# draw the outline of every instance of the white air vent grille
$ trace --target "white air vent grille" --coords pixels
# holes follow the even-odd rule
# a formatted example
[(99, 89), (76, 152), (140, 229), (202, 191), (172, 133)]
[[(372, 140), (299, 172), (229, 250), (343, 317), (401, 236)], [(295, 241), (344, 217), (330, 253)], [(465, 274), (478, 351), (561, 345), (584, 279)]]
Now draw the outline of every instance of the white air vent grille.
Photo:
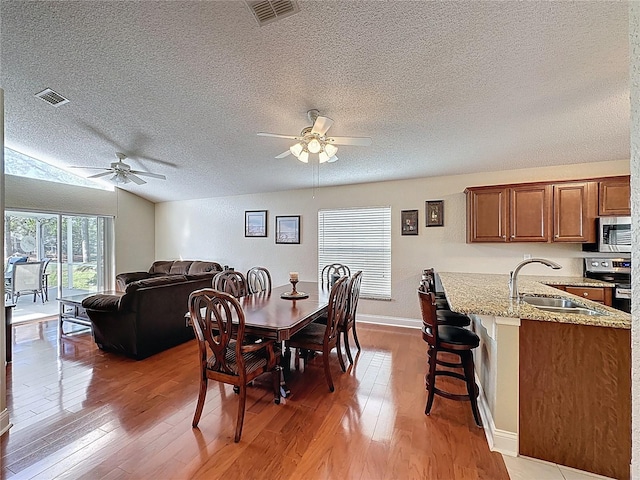
[(299, 7), (296, 1), (290, 0), (259, 0), (255, 1), (247, 0), (246, 2), (260, 26), (270, 23), (276, 20), (284, 18), (300, 11)]
[(43, 100), (53, 106), (57, 107), (64, 104), (69, 103), (69, 100), (57, 93), (51, 89), (48, 88), (34, 95)]

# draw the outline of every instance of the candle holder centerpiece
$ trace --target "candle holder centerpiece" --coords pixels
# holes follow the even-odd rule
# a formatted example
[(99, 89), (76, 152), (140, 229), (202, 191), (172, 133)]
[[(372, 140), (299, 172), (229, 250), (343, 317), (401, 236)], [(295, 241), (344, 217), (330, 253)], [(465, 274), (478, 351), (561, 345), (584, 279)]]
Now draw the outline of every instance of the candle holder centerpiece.
[(288, 299), (292, 299), (294, 300), (299, 299), (308, 298), (308, 294), (304, 292), (298, 292), (296, 286), (299, 280), (298, 272), (290, 272), (289, 276), (289, 280), (292, 286), (292, 291), (287, 293), (283, 293), (280, 298)]

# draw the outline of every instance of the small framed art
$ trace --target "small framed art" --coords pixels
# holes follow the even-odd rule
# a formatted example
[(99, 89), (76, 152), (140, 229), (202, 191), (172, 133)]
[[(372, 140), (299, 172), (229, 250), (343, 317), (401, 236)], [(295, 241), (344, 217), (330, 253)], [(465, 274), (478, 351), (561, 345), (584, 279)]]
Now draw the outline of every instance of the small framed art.
[(267, 237), (267, 210), (262, 210), (260, 211), (245, 211), (245, 237)]
[(426, 227), (439, 226), (444, 226), (444, 208), (442, 199), (437, 201), (426, 201)]
[(300, 216), (276, 216), (276, 227), (275, 244), (300, 244)]
[(403, 210), (401, 213), (401, 218), (402, 226), (401, 235), (419, 235), (418, 224), (418, 210)]

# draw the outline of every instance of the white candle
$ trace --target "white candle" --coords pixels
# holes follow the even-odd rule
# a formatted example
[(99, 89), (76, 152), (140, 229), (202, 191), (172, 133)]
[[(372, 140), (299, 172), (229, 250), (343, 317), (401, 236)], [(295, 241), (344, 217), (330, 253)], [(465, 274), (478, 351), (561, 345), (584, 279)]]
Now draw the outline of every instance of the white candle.
[(290, 272), (290, 281), (298, 281), (298, 272)]

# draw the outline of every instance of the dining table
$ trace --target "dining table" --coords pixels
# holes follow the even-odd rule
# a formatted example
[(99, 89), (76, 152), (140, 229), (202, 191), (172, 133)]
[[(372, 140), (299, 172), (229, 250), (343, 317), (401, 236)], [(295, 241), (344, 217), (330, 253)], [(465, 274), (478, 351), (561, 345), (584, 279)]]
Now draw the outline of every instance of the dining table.
[(270, 292), (264, 291), (241, 297), (239, 301), (243, 309), (245, 317), (245, 334), (258, 336), (280, 342), (287, 340), (297, 332), (318, 318), (327, 314), (329, 290), (320, 283), (316, 282), (298, 282), (296, 289), (299, 294), (299, 298), (281, 298), (292, 292), (292, 284), (287, 284), (273, 288)]
[[(289, 295), (293, 289), (290, 283), (275, 287), (270, 291), (264, 291), (255, 293), (238, 298), (245, 316), (245, 335), (249, 335), (274, 340), (278, 343), (288, 340), (296, 333), (315, 320), (327, 314), (330, 290), (323, 283), (302, 281), (295, 286), (299, 297), (291, 299)], [(281, 363), (285, 380), (289, 377), (291, 353), (288, 347), (282, 354)], [(289, 391), (283, 381), (281, 394), (286, 397)]]

